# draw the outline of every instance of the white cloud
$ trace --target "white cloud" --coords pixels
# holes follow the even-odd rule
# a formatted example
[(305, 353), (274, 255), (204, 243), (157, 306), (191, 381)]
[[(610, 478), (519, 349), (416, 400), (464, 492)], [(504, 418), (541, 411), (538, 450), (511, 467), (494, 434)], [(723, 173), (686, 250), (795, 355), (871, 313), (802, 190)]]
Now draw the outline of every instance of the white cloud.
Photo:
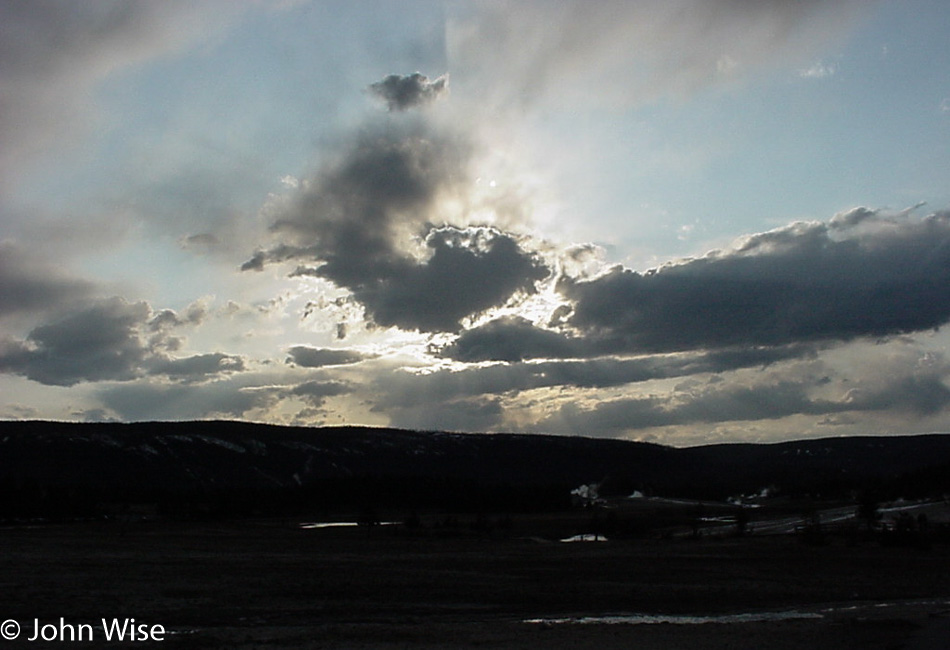
[(828, 64), (821, 61), (818, 61), (809, 67), (804, 69), (799, 70), (799, 76), (803, 78), (814, 79), (822, 79), (831, 77), (835, 75), (837, 71), (837, 65), (833, 63)]
[(30, 2), (5, 2), (0, 5), (0, 125), (0, 176), (4, 183), (12, 183), (37, 156), (75, 142), (92, 122), (96, 113), (94, 91), (103, 81), (132, 67), (182, 50), (226, 27), (246, 9), (245, 5), (217, 0), (145, 2), (62, 2), (35, 0)]
[(802, 65), (828, 43), (839, 40), (869, 4), (855, 1), (828, 2), (744, 2), (736, 0), (646, 0), (635, 2), (587, 2), (564, 0), (557, 2), (495, 2), (468, 6), (450, 21), (446, 36), (451, 71), (460, 78), (459, 93), (467, 84), (478, 91), (477, 100), (498, 110), (550, 99), (559, 103), (620, 106), (640, 105), (673, 96), (680, 96), (718, 81), (744, 76), (771, 65)]

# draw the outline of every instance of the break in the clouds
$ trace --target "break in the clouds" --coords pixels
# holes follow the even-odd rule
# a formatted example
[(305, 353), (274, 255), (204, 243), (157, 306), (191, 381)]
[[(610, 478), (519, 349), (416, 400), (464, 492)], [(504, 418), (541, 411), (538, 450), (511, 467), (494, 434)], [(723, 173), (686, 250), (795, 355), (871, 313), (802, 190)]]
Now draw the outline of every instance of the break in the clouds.
[(409, 75), (390, 74), (382, 80), (369, 85), (369, 91), (374, 95), (386, 103), (390, 111), (403, 111), (428, 104), (436, 99), (448, 90), (448, 75), (443, 75), (434, 80), (430, 81), (428, 77), (417, 72)]
[(515, 295), (534, 293), (536, 283), (550, 273), (540, 256), (524, 247), (520, 236), (488, 226), (449, 224), (453, 214), (446, 206), (456, 201), (464, 204), (474, 183), (469, 171), (473, 145), (463, 133), (442, 131), (421, 121), (385, 121), (357, 134), (336, 159), (322, 168), (275, 216), (271, 229), (281, 243), (258, 252), (242, 266), (243, 270), (261, 270), (266, 263), (292, 261), (301, 264), (292, 273), (320, 277), (346, 289), (364, 306), (367, 318), (376, 325), (428, 332), (459, 331), (463, 319), (503, 305)]

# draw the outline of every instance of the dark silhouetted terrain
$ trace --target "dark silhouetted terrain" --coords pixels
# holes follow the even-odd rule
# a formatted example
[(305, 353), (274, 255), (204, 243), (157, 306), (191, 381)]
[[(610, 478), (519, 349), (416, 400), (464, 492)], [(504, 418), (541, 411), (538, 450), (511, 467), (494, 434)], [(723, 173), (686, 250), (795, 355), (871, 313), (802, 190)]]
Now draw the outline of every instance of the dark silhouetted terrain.
[[(167, 628), (166, 648), (523, 648), (836, 648), (930, 648), (950, 631), (948, 511), (950, 435), (826, 439), (767, 445), (719, 445), (682, 449), (613, 440), (523, 435), (464, 435), (361, 428), (302, 429), (223, 422), (112, 424), (0, 423), (0, 486), (2, 497), (0, 612), (26, 630), (37, 621), (95, 625), (103, 616), (131, 617)], [(717, 624), (608, 624), (602, 618), (707, 617)], [(603, 501), (572, 505), (571, 490), (597, 482)], [(765, 490), (774, 496), (746, 508), (721, 499)], [(876, 530), (857, 516), (867, 503), (880, 515)], [(353, 526), (371, 514), (396, 525)], [(579, 536), (607, 543), (559, 543)], [(927, 498), (884, 504), (897, 496)], [(636, 489), (648, 498), (626, 498)]]
[(728, 444), (679, 449), (652, 444), (602, 439), (532, 435), (476, 435), (357, 427), (297, 428), (217, 421), (209, 422), (110, 424), (0, 422), (0, 489), (4, 495), (2, 517), (95, 515), (105, 507), (148, 502), (177, 514), (274, 514), (349, 508), (439, 508), (458, 511), (535, 511), (557, 509), (569, 504), (571, 489), (583, 483), (600, 482), (603, 496), (631, 494), (636, 489), (648, 495), (716, 500), (769, 488), (784, 495), (837, 498), (872, 491), (877, 498), (932, 496), (950, 492), (950, 435), (834, 438), (770, 444)]

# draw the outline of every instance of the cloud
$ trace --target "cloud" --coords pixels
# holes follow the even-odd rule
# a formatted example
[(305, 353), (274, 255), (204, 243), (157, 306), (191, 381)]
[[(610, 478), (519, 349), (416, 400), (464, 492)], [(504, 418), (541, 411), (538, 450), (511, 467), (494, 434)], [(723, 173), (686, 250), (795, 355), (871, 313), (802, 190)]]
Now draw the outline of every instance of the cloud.
[(886, 388), (870, 391), (857, 390), (848, 394), (847, 399), (850, 410), (878, 411), (890, 410), (923, 416), (941, 413), (950, 403), (950, 391), (945, 382), (947, 375), (946, 371), (940, 374), (932, 373), (899, 376), (887, 383)]
[[(304, 401), (310, 409), (319, 409), (329, 397), (351, 394), (356, 388), (348, 382), (332, 379), (320, 372), (310, 373), (306, 381), (288, 382), (286, 373), (272, 369), (262, 373), (246, 372), (240, 374), (229, 371), (229, 359), (242, 364), (241, 359), (227, 355), (199, 355), (179, 362), (191, 370), (190, 376), (200, 380), (202, 370), (207, 370), (206, 380), (199, 383), (181, 381), (182, 377), (171, 377), (175, 382), (170, 384), (155, 377), (156, 373), (131, 382), (100, 385), (94, 393), (104, 408), (114, 412), (123, 420), (181, 420), (223, 417), (234, 418), (248, 417), (280, 422), (282, 403), (286, 400)], [(216, 371), (211, 356), (216, 356), (222, 360)]]
[(345, 382), (333, 381), (317, 381), (315, 380), (302, 383), (285, 392), (285, 395), (298, 397), (309, 403), (312, 407), (318, 407), (322, 405), (327, 397), (337, 396), (349, 393), (353, 390), (351, 386)]
[(448, 90), (448, 75), (443, 75), (432, 81), (426, 76), (418, 72), (408, 75), (389, 75), (379, 82), (371, 84), (368, 89), (371, 93), (386, 102), (389, 111), (403, 111), (428, 104), (436, 99)]
[(93, 294), (95, 287), (93, 283), (70, 276), (51, 264), (44, 263), (34, 251), (29, 251), (11, 242), (0, 242), (0, 317), (18, 314), (53, 311), (89, 297)]
[(808, 394), (809, 385), (791, 381), (778, 381), (750, 386), (730, 384), (726, 386), (712, 384), (690, 394), (631, 398), (600, 402), (588, 409), (574, 401), (564, 404), (557, 413), (538, 425), (539, 430), (560, 433), (590, 433), (594, 435), (622, 435), (633, 430), (667, 426), (734, 421), (753, 421), (775, 419), (797, 414), (827, 414), (850, 410), (845, 404), (810, 398)]
[(209, 353), (174, 359), (170, 358), (158, 359), (148, 365), (149, 374), (156, 375), (164, 375), (174, 379), (187, 380), (197, 380), (213, 376), (246, 370), (244, 360), (240, 357), (219, 353)]
[(950, 376), (950, 365), (943, 350), (928, 350), (910, 340), (899, 339), (889, 346), (874, 345), (872, 349), (863, 349), (856, 352), (849, 365), (853, 375), (849, 381), (841, 383), (846, 393), (844, 399), (855, 411), (893, 412), (902, 416), (924, 417), (941, 413), (950, 403), (950, 390), (947, 386), (947, 381)]
[[(566, 302), (545, 327), (518, 316), (504, 316), (464, 331), (435, 354), (462, 363), (499, 362), (491, 365), (423, 374), (393, 373), (375, 381), (376, 406), (398, 418), (423, 417), (416, 409), (474, 399), (516, 399), (525, 391), (556, 387), (594, 391), (641, 383), (647, 391), (663, 384), (650, 383), (680, 377), (697, 377), (668, 394), (590, 402), (594, 393), (549, 393), (546, 399), (561, 403), (558, 411), (530, 428), (541, 431), (619, 435), (651, 427), (684, 427), (733, 421), (755, 422), (804, 415), (831, 422), (860, 413), (903, 413), (918, 419), (940, 415), (950, 403), (945, 364), (935, 363), (933, 370), (906, 370), (912, 363), (905, 358), (857, 367), (845, 342), (930, 330), (950, 320), (950, 300), (943, 289), (950, 278), (950, 214), (938, 213), (917, 219), (911, 209), (893, 213), (857, 207), (823, 222), (798, 223), (741, 238), (732, 247), (642, 273), (617, 267), (599, 276), (561, 277), (558, 288)], [(832, 391), (817, 373), (801, 379), (788, 362), (824, 359), (831, 353), (838, 359), (827, 371), (836, 382)], [(833, 366), (848, 368), (847, 377), (836, 375)], [(780, 363), (767, 375), (755, 371)]]
[(372, 383), (376, 404), (383, 408), (414, 406), (477, 396), (511, 394), (542, 388), (557, 387), (599, 389), (706, 373), (722, 373), (745, 368), (761, 368), (784, 361), (814, 358), (818, 350), (815, 346), (803, 344), (775, 347), (733, 349), (648, 356), (626, 359), (611, 357), (564, 361), (498, 363), (489, 366), (469, 367), (459, 370), (440, 370), (420, 375), (403, 372), (386, 373)]
[(464, 362), (497, 361), (518, 362), (526, 359), (549, 358), (573, 358), (591, 356), (584, 341), (561, 333), (537, 327), (525, 318), (518, 316), (506, 316), (464, 331), (452, 342), (438, 350), (441, 356)]
[(329, 366), (353, 364), (372, 357), (356, 351), (335, 349), (317, 348), (306, 346), (293, 346), (288, 351), (289, 357), (286, 362), (302, 367), (315, 368)]
[(214, 234), (208, 233), (199, 233), (180, 238), (179, 244), (183, 249), (192, 251), (201, 252), (214, 249), (220, 245), (220, 240)]
[(0, 355), (0, 370), (20, 374), (40, 383), (69, 386), (79, 382), (109, 379), (126, 380), (134, 378), (148, 353), (139, 335), (138, 328), (149, 317), (149, 308), (145, 302), (129, 303), (117, 297), (73, 313), (58, 321), (40, 326), (32, 330), (25, 342), (9, 342)]
[(107, 410), (102, 408), (91, 408), (87, 409), (80, 409), (73, 412), (73, 417), (77, 418), (81, 421), (86, 422), (119, 422)]
[(228, 24), (245, 10), (239, 3), (212, 1), (186, 2), (175, 0), (156, 3), (143, 1), (78, 3), (49, 0), (36, 0), (28, 2), (0, 2), (0, 143), (0, 178), (9, 183), (22, 172), (26, 161), (76, 139), (91, 122), (94, 115), (94, 90), (99, 83), (115, 73), (182, 49)]
[(656, 352), (750, 345), (768, 346), (807, 341), (847, 340), (935, 329), (950, 320), (950, 295), (944, 290), (950, 280), (950, 213), (938, 213), (917, 220), (904, 213), (895, 215), (859, 208), (826, 222), (798, 223), (745, 238), (732, 248), (644, 273), (618, 268), (591, 280), (562, 279), (558, 288), (574, 308), (566, 322), (600, 349), (631, 352)]
[(580, 0), (498, 2), (459, 7), (446, 29), (450, 69), (478, 89), (477, 101), (496, 109), (546, 101), (602, 105), (636, 105), (682, 95), (716, 83), (739, 78), (769, 66), (783, 65), (794, 71), (815, 58), (823, 46), (841, 39), (868, 5), (855, 0), (831, 3), (812, 0), (801, 2), (722, 0), (648, 0), (636, 2), (584, 2)]
[(837, 65), (833, 63), (829, 64), (819, 61), (809, 67), (799, 71), (799, 76), (803, 78), (820, 79), (828, 78), (834, 76), (837, 71)]
[(292, 261), (312, 263), (314, 267), (298, 266), (293, 274), (320, 276), (349, 291), (364, 307), (368, 318), (377, 325), (424, 331), (458, 331), (461, 319), (504, 304), (515, 294), (534, 292), (536, 283), (550, 273), (538, 255), (523, 248), (521, 238), (493, 227), (448, 226), (446, 204), (465, 201), (472, 185), (468, 173), (472, 145), (461, 135), (444, 133), (417, 121), (387, 122), (362, 132), (334, 163), (321, 170), (275, 218), (271, 229), (280, 240), (274, 247), (258, 251), (241, 269), (260, 270), (268, 263)]
[(500, 400), (493, 398), (476, 398), (474, 399), (462, 399), (443, 403), (427, 404), (423, 406), (395, 409), (389, 412), (391, 426), (417, 430), (460, 431), (493, 431), (503, 420), (503, 410)]
[(432, 230), (425, 241), (432, 254), (425, 262), (404, 268), (354, 292), (355, 298), (364, 304), (373, 321), (380, 325), (431, 332), (459, 330), (461, 319), (502, 305), (519, 292), (534, 293), (536, 283), (548, 275), (548, 270), (539, 258), (523, 250), (513, 236), (491, 228), (476, 228), (460, 229), (445, 227)]
[(168, 309), (155, 313), (146, 302), (129, 302), (116, 296), (68, 311), (58, 319), (33, 328), (24, 340), (0, 339), (0, 372), (22, 375), (34, 381), (48, 385), (69, 386), (82, 382), (103, 381), (127, 381), (151, 374), (192, 381), (218, 374), (244, 370), (242, 358), (220, 353), (211, 353), (176, 359), (167, 356), (167, 352), (178, 348), (182, 340), (169, 336), (169, 330), (187, 323), (197, 323), (204, 317), (200, 301), (191, 305), (183, 317)]
[(117, 414), (122, 421), (193, 420), (215, 417), (240, 418), (255, 409), (263, 409), (273, 405), (278, 399), (271, 392), (238, 387), (226, 381), (195, 385), (179, 384), (170, 385), (146, 383), (132, 383), (102, 387), (96, 392), (97, 396), (104, 406)]
[(382, 275), (404, 262), (412, 238), (424, 233), (428, 224), (440, 222), (440, 202), (458, 197), (467, 181), (471, 143), (463, 136), (439, 131), (419, 121), (406, 119), (371, 125), (344, 143), (343, 149), (295, 194), (283, 209), (277, 208), (271, 228), (280, 238), (282, 244), (261, 255), (266, 262), (294, 259), (320, 260), (324, 262), (323, 274), (346, 286), (357, 285), (370, 273), (373, 278)]
[(732, 422), (750, 422), (780, 419), (797, 415), (822, 416), (827, 423), (843, 414), (891, 412), (904, 414), (904, 418), (921, 418), (943, 412), (950, 404), (950, 391), (944, 382), (947, 375), (945, 367), (942, 373), (908, 373), (895, 371), (894, 375), (865, 390), (854, 390), (832, 399), (813, 394), (820, 383), (812, 377), (804, 379), (770, 377), (752, 384), (737, 382), (715, 382), (693, 386), (665, 395), (602, 401), (589, 408), (577, 401), (566, 403), (554, 414), (536, 426), (539, 431), (559, 433), (585, 433), (614, 436), (649, 428)]
[(205, 321), (208, 315), (208, 306), (205, 300), (197, 300), (186, 307), (185, 311), (181, 314), (169, 309), (165, 309), (152, 314), (148, 324), (149, 329), (153, 331), (161, 331), (172, 328), (179, 327), (186, 325), (198, 325)]
[[(272, 251), (269, 255), (263, 251), (258, 251), (253, 254), (251, 258), (242, 264), (240, 268), (241, 271), (263, 271), (267, 259), (270, 255), (272, 261), (280, 259), (275, 257)], [(307, 269), (298, 269), (299, 272), (295, 272), (295, 275), (307, 275)]]

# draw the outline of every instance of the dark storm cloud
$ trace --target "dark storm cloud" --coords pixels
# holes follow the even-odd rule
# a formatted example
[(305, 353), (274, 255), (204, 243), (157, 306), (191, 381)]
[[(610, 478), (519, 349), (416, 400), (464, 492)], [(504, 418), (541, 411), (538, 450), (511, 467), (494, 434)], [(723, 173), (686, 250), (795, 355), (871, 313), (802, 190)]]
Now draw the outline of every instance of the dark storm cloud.
[(519, 292), (532, 293), (536, 282), (548, 275), (547, 268), (538, 258), (524, 251), (512, 236), (490, 228), (471, 228), (463, 230), (446, 227), (431, 231), (425, 242), (432, 255), (425, 263), (409, 266), (380, 281), (353, 292), (356, 299), (363, 303), (374, 322), (380, 325), (427, 331), (457, 331), (461, 319), (505, 303), (510, 297)]
[(94, 287), (93, 283), (70, 277), (50, 264), (41, 262), (35, 252), (28, 251), (8, 242), (0, 243), (0, 317), (21, 313), (55, 310), (75, 301), (86, 298), (92, 294)]
[(282, 237), (282, 244), (266, 252), (264, 261), (278, 261), (296, 258), (318, 259), (324, 262), (323, 275), (347, 286), (358, 285), (367, 278), (376, 278), (405, 263), (404, 238), (419, 235), (429, 223), (438, 223), (437, 201), (459, 191), (459, 185), (465, 181), (470, 145), (464, 138), (436, 131), (417, 121), (409, 120), (372, 126), (356, 135), (354, 141), (345, 143), (338, 157), (319, 171), (314, 179), (304, 185), (291, 206), (278, 214), (272, 229)]
[(153, 313), (146, 302), (129, 303), (117, 296), (70, 312), (59, 319), (34, 328), (24, 340), (7, 339), (0, 342), (0, 372), (22, 375), (43, 384), (67, 386), (86, 381), (128, 381), (148, 374), (161, 375), (180, 380), (199, 380), (216, 374), (236, 372), (245, 369), (241, 358), (219, 353), (204, 354), (178, 359), (169, 358), (164, 352), (179, 347), (180, 340), (166, 335), (169, 328), (200, 320), (203, 316), (202, 307), (196, 303), (181, 316), (169, 310)]
[(293, 346), (288, 351), (289, 357), (287, 361), (301, 367), (314, 368), (328, 366), (353, 364), (372, 357), (352, 350), (329, 349), (304, 346)]
[(0, 354), (0, 370), (20, 374), (40, 383), (69, 386), (79, 382), (109, 379), (126, 380), (135, 377), (148, 352), (139, 335), (138, 328), (149, 316), (149, 308), (144, 302), (131, 303), (115, 298), (69, 315), (61, 320), (34, 328), (24, 342), (10, 342)]
[(779, 345), (800, 341), (841, 340), (928, 330), (945, 324), (950, 316), (950, 213), (938, 213), (919, 220), (903, 215), (889, 216), (862, 208), (839, 216), (826, 223), (797, 223), (777, 230), (751, 236), (735, 248), (644, 273), (618, 268), (592, 280), (562, 279), (558, 289), (574, 306), (567, 322), (603, 351), (656, 352), (745, 345)]
[(548, 269), (536, 254), (523, 249), (517, 236), (489, 227), (458, 228), (447, 225), (441, 209), (444, 200), (463, 198), (469, 187), (467, 167), (472, 149), (464, 137), (443, 134), (417, 121), (385, 124), (362, 133), (335, 163), (324, 168), (277, 218), (271, 228), (282, 241), (269, 250), (259, 251), (243, 265), (243, 270), (260, 270), (269, 262), (299, 261), (313, 266), (299, 266), (295, 273), (319, 276), (351, 291), (374, 324), (426, 331), (457, 331), (463, 318), (500, 305), (519, 292), (533, 292), (536, 282), (548, 275)]
[(390, 111), (402, 111), (427, 104), (435, 100), (448, 89), (448, 75), (443, 75), (432, 81), (426, 76), (418, 72), (408, 75), (389, 75), (379, 82), (371, 84), (368, 89), (374, 95), (385, 101)]

